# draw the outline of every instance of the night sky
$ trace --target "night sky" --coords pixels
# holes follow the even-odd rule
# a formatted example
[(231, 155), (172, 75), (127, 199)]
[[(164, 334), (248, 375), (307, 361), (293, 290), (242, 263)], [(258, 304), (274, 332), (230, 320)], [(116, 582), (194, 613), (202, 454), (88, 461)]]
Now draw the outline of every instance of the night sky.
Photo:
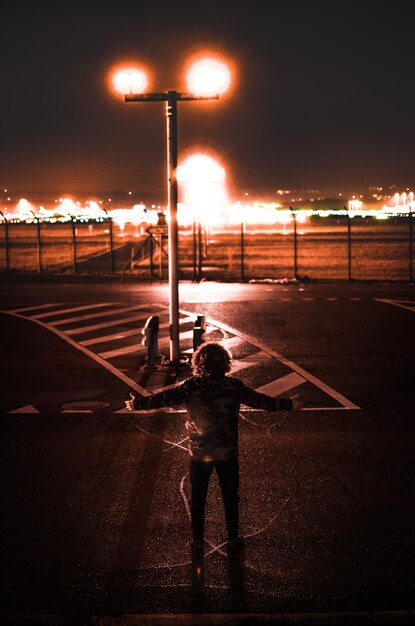
[(246, 192), (273, 199), (278, 188), (314, 189), (350, 192), (365, 190), (370, 186), (396, 186), (395, 192), (415, 188), (414, 31), (410, 3), (344, 2), (216, 2), (137, 2), (27, 4), (12, 1), (2, 12), (0, 65), (2, 82), (0, 175), (2, 188), (24, 191), (57, 189), (63, 192), (127, 190), (156, 199), (165, 197), (165, 127), (163, 103), (126, 103), (107, 89), (107, 74), (113, 65), (127, 59), (144, 63), (152, 72), (151, 91), (186, 90), (183, 73), (186, 58), (203, 48), (233, 61), (236, 71), (232, 92), (213, 103), (182, 102), (178, 105), (179, 162), (197, 148), (218, 159), (226, 167), (228, 184), (237, 200)]

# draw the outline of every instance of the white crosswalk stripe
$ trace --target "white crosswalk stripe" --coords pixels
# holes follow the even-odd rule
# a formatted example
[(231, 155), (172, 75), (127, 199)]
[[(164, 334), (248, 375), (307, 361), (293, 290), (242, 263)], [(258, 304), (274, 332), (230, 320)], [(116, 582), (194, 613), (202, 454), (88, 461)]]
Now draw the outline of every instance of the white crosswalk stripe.
[(412, 312), (415, 312), (415, 301), (411, 300), (397, 300), (387, 299), (375, 298), (374, 300), (378, 301), (379, 302), (388, 304), (403, 308)]
[[(73, 306), (55, 303), (15, 309), (10, 313), (31, 319), (51, 330), (90, 356), (140, 393), (145, 395), (173, 388), (178, 382), (168, 381), (166, 370), (166, 385), (161, 387), (162, 377), (147, 374), (145, 388), (142, 387), (140, 369), (144, 367), (146, 360), (147, 346), (143, 345), (143, 325), (150, 315), (158, 315), (161, 334), (158, 338), (159, 355), (164, 353), (170, 342), (170, 336), (164, 332), (170, 325), (168, 307), (161, 305), (150, 308), (148, 304), (123, 306), (120, 302), (92, 304)], [(255, 387), (258, 391), (274, 397), (291, 391), (307, 383), (313, 385), (336, 401), (336, 406), (322, 406), (320, 410), (349, 409), (359, 409), (357, 406), (304, 370), (255, 339), (217, 321), (208, 319), (204, 338), (207, 342), (212, 337), (237, 357), (233, 356), (231, 374), (251, 379), (250, 372), (254, 372), (254, 380), (260, 380), (264, 373), (268, 382), (273, 371), (276, 379)], [(188, 328), (196, 319), (196, 314), (188, 311), (180, 311), (179, 326), (179, 342), (183, 349), (181, 353), (190, 356), (193, 352), (193, 328)], [(37, 410), (26, 405), (10, 412), (33, 412)], [(125, 327), (137, 322), (136, 328)], [(284, 301), (292, 301), (292, 298), (280, 298)], [(84, 321), (96, 322), (85, 326)], [(398, 303), (408, 309), (407, 303)], [(325, 298), (331, 302), (338, 298)], [(108, 328), (114, 328), (115, 332), (108, 332)], [(306, 301), (315, 298), (302, 298)], [(106, 317), (115, 319), (102, 320)]]

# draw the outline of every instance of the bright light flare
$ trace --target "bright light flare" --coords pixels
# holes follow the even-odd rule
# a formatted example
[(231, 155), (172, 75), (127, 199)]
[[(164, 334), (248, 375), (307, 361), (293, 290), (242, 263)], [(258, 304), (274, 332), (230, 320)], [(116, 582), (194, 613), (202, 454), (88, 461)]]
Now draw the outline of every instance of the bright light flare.
[(219, 163), (209, 156), (202, 154), (196, 154), (187, 158), (177, 169), (177, 178), (179, 182), (184, 183), (200, 184), (203, 183), (213, 183), (223, 181), (225, 178), (225, 170)]
[(205, 224), (214, 224), (220, 222), (220, 213), (228, 201), (225, 183), (226, 174), (224, 168), (213, 158), (204, 154), (194, 154), (186, 159), (177, 169), (176, 176), (181, 186), (185, 204), (189, 210), (180, 212), (179, 219), (184, 223), (189, 224), (192, 219), (196, 219)]
[(148, 82), (146, 73), (140, 69), (131, 67), (129, 68), (123, 68), (118, 70), (113, 74), (112, 81), (113, 86), (116, 91), (122, 94), (134, 93), (136, 94), (141, 93), (147, 89)]
[(190, 68), (187, 75), (187, 83), (189, 91), (197, 96), (213, 96), (225, 93), (228, 89), (231, 82), (231, 74), (228, 66), (224, 63), (213, 58), (206, 58), (194, 62)]

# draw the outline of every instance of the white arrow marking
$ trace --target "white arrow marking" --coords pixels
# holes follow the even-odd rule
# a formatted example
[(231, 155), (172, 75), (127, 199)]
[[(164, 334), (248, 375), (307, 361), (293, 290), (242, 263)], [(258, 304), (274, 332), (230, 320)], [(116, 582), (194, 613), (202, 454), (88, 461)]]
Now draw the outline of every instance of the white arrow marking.
[(7, 412), (12, 414), (15, 413), (39, 413), (39, 411), (31, 405), (26, 405), (20, 408)]

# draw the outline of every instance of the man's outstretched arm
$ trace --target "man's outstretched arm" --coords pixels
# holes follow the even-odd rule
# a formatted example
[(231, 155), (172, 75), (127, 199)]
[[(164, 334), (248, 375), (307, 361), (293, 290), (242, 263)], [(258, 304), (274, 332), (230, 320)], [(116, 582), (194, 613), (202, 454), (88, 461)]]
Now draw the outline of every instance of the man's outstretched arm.
[(244, 404), (253, 408), (256, 408), (268, 411), (274, 411), (283, 410), (285, 411), (300, 410), (303, 405), (299, 399), (298, 395), (295, 395), (290, 398), (275, 398), (256, 391), (242, 384), (242, 388), (240, 400)]
[(174, 388), (156, 394), (147, 396), (143, 396), (131, 393), (129, 394), (130, 398), (124, 402), (127, 410), (149, 410), (157, 408), (176, 406), (183, 404), (185, 395), (184, 392), (184, 383)]

